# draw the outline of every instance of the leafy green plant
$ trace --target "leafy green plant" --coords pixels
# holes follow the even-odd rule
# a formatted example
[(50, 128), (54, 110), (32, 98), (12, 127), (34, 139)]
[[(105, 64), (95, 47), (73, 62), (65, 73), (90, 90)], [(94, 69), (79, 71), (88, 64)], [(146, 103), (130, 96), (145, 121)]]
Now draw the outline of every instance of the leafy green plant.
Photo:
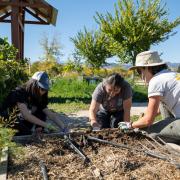
[(111, 55), (110, 51), (107, 51), (106, 46), (106, 45), (108, 42), (107, 38), (99, 31), (89, 31), (85, 28), (84, 27), (84, 32), (80, 31), (80, 33), (79, 31), (76, 37), (72, 38), (71, 39), (75, 46), (75, 52), (77, 55), (82, 57), (82, 59), (85, 59), (86, 63), (94, 68), (100, 68), (104, 63), (105, 65), (106, 58), (111, 57)]
[(5, 61), (10, 60), (14, 60), (16, 57), (18, 51), (14, 46), (9, 44), (8, 41), (8, 39), (6, 38), (2, 39), (1, 37), (0, 40), (0, 60), (7, 60)]
[(11, 152), (14, 152), (17, 147), (16, 143), (12, 142), (12, 139), (16, 132), (17, 131), (12, 129), (12, 128), (16, 122), (16, 118), (17, 108), (15, 108), (10, 114), (10, 115), (7, 119), (3, 117), (0, 116), (0, 158), (2, 155), (2, 150), (6, 147), (10, 148)]
[(137, 54), (143, 51), (150, 49), (151, 45), (157, 44), (166, 40), (171, 36), (175, 34), (172, 30), (180, 24), (180, 18), (178, 17), (174, 21), (170, 21), (167, 17), (168, 13), (164, 4), (161, 4), (161, 0), (139, 0), (135, 1), (131, 0), (119, 0), (115, 5), (114, 16), (108, 12), (104, 15), (97, 13), (95, 19), (100, 26), (101, 31), (103, 32), (110, 42), (106, 47), (108, 51), (114, 55), (118, 56), (121, 62), (126, 63), (130, 63), (135, 64), (135, 59)]
[(0, 102), (1, 104), (3, 100), (12, 89), (26, 81), (28, 78), (27, 74), (24, 71), (24, 67), (22, 63), (21, 62), (13, 61), (6, 61), (0, 60)]
[(18, 85), (27, 80), (27, 75), (25, 72), (26, 60), (16, 61), (15, 62), (17, 51), (17, 50), (14, 46), (9, 44), (7, 40), (7, 38), (2, 39), (1, 37), (0, 40), (0, 105), (5, 97), (6, 97), (10, 90), (11, 90), (17, 86)]

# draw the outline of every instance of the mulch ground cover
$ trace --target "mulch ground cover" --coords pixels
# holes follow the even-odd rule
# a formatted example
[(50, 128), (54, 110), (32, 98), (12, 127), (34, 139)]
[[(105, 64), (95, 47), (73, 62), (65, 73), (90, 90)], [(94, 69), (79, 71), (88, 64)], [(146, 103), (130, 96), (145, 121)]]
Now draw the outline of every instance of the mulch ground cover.
[[(125, 179), (136, 180), (143, 179), (145, 180), (150, 179), (154, 180), (159, 179), (177, 180), (180, 179), (180, 169), (174, 164), (180, 162), (180, 158), (177, 153), (171, 153), (165, 149), (161, 145), (149, 138), (139, 133), (132, 132), (128, 133), (124, 133), (117, 131), (107, 131), (95, 132), (88, 132), (82, 135), (78, 134), (71, 135), (70, 140), (86, 155), (90, 162), (84, 162), (82, 158), (70, 147), (67, 141), (59, 137), (46, 137), (39, 139), (38, 138), (34, 139), (23, 147), (24, 153), (17, 156), (9, 158), (8, 175), (8, 179), (12, 179), (16, 180), (23, 179), (43, 179), (43, 174), (40, 166), (40, 162), (43, 162), (47, 171), (48, 179), (53, 180), (57, 179), (60, 180), (72, 179), (74, 180), (78, 179), (87, 180), (99, 179), (116, 180)], [(88, 139), (89, 136), (98, 138), (99, 139), (107, 140), (122, 145), (122, 147), (116, 147), (106, 144), (96, 142)], [(159, 154), (161, 158), (163, 157), (168, 158), (163, 160), (155, 157), (151, 153)]]

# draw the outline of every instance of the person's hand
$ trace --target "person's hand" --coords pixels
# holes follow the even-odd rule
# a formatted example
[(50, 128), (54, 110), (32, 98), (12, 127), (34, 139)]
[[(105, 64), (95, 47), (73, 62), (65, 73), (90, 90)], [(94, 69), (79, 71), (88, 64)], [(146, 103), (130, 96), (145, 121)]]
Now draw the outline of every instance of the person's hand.
[(50, 131), (57, 131), (59, 129), (53, 125), (49, 123), (46, 125), (46, 128)]
[(122, 130), (127, 130), (132, 129), (132, 123), (130, 122), (119, 122), (118, 124), (118, 128)]
[(101, 127), (99, 123), (95, 121), (91, 121), (91, 125), (93, 129), (93, 131), (99, 131)]

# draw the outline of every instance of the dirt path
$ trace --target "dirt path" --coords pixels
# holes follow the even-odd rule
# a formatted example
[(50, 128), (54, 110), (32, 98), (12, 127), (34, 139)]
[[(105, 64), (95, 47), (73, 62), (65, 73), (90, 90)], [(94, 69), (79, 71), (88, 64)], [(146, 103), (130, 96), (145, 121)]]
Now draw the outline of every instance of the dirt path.
[[(67, 122), (70, 122), (68, 123), (70, 127), (71, 128), (77, 128), (75, 127), (79, 128), (83, 128), (88, 127), (90, 126), (88, 118), (88, 110), (82, 110), (75, 113), (71, 113), (73, 114), (68, 115), (68, 117), (64, 116), (61, 118), (63, 119)], [(145, 112), (147, 105), (147, 103), (133, 103), (131, 110), (131, 116), (136, 115), (141, 115), (139, 114)]]

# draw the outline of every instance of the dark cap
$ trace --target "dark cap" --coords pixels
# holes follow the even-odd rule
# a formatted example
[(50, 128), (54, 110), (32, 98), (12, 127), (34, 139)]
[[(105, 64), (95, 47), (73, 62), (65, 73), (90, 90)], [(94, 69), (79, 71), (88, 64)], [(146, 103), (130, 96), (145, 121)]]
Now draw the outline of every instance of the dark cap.
[(47, 73), (43, 71), (38, 71), (40, 72), (36, 72), (32, 77), (32, 79), (37, 80), (39, 86), (44, 89), (47, 90), (49, 90), (49, 78)]

